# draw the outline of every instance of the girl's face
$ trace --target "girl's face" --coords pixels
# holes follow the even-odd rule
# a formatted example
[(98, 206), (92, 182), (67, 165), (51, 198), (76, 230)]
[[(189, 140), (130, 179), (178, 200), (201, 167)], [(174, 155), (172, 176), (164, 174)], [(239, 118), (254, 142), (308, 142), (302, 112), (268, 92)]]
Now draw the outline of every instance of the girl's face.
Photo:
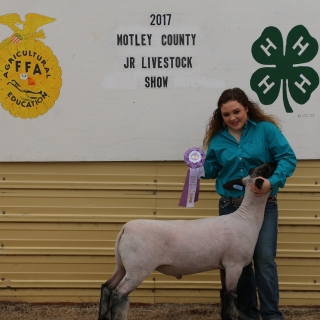
[(227, 126), (231, 131), (242, 132), (242, 130), (248, 118), (248, 107), (245, 107), (237, 101), (236, 100), (232, 100), (222, 104), (221, 109), (221, 113), (224, 121)]

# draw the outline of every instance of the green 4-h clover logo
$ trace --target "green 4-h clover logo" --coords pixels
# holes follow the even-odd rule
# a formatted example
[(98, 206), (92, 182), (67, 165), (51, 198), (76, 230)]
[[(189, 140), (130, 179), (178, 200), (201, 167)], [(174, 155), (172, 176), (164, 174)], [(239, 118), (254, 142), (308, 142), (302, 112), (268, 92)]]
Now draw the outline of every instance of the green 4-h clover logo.
[(286, 47), (284, 52), (283, 38), (280, 31), (275, 27), (269, 27), (265, 28), (258, 40), (256, 40), (252, 46), (252, 55), (257, 62), (269, 66), (256, 70), (251, 78), (250, 83), (251, 87), (257, 94), (261, 103), (267, 105), (271, 104), (278, 98), (282, 83), (283, 101), (286, 112), (291, 113), (293, 111), (288, 100), (288, 91), (294, 101), (299, 104), (304, 104), (309, 100), (312, 93), (319, 85), (319, 77), (316, 71), (310, 67), (300, 65), (311, 61), (316, 55), (318, 51), (318, 42), (312, 37), (304, 26), (298, 25), (291, 29), (287, 37)]

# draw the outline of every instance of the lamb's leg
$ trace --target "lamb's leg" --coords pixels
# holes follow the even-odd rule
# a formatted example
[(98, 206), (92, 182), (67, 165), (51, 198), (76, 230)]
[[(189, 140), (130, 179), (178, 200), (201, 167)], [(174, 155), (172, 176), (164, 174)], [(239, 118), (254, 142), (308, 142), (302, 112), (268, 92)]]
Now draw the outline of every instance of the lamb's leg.
[(100, 300), (99, 309), (99, 315), (98, 320), (111, 320), (109, 305), (110, 307), (110, 299), (112, 294), (112, 290), (107, 287), (107, 283), (103, 284), (102, 283), (101, 290)]
[(225, 312), (225, 304), (224, 293), (226, 292), (225, 275), (225, 271), (224, 269), (220, 269), (220, 277), (222, 288), (220, 291), (221, 310), (220, 315), (222, 320)]
[(222, 315), (222, 320), (236, 320), (237, 318), (237, 311), (235, 303), (235, 300), (237, 296), (235, 292), (230, 292), (232, 291), (226, 292), (228, 291), (223, 291), (223, 294), (224, 312)]
[(99, 308), (99, 316), (98, 320), (110, 320), (112, 319), (110, 313), (110, 302), (112, 295), (113, 290), (119, 283), (124, 277), (125, 273), (125, 270), (122, 264), (123, 263), (118, 263), (115, 271), (108, 281), (104, 284), (101, 287), (100, 303)]
[(139, 286), (146, 277), (155, 269), (154, 265), (148, 267), (150, 268), (141, 270), (141, 266), (131, 263), (130, 267), (126, 267), (127, 272), (126, 274), (117, 286), (113, 291), (111, 299), (111, 316), (112, 314), (111, 320), (127, 320), (127, 316), (129, 307), (129, 300), (128, 295)]
[(123, 294), (117, 290), (114, 290), (112, 294), (111, 311), (111, 319), (109, 320), (127, 320), (127, 317), (130, 303), (129, 298), (127, 295)]
[(222, 319), (225, 320), (237, 320), (236, 297), (237, 297), (236, 292), (236, 287), (242, 271), (242, 266), (240, 265), (235, 265), (237, 266), (230, 267), (226, 267), (225, 270), (225, 280), (226, 290), (223, 294), (224, 311)]

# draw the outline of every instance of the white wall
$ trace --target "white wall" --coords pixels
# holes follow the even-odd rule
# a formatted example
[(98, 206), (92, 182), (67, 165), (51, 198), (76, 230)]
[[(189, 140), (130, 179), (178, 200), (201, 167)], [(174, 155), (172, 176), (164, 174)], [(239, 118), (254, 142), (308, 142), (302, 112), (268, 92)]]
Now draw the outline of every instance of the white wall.
[[(62, 85), (59, 97), (48, 112), (31, 120), (13, 116), (7, 111), (0, 107), (0, 161), (123, 161), (182, 160), (184, 152), (190, 147), (201, 146), (206, 124), (214, 109), (219, 96), (224, 89), (237, 86), (245, 90), (254, 101), (259, 101), (258, 96), (250, 87), (250, 79), (254, 72), (264, 66), (255, 61), (251, 52), (252, 44), (258, 39), (265, 28), (273, 26), (280, 30), (285, 44), (289, 30), (298, 25), (303, 25), (315, 40), (320, 40), (319, 17), (320, 3), (316, 0), (268, 0), (232, 0), (133, 0), (55, 0), (1, 0), (0, 17), (9, 13), (18, 13), (23, 21), (26, 13), (37, 13), (57, 19), (42, 27), (47, 39), (40, 40), (51, 49), (57, 58), (62, 71)], [(305, 104), (299, 105), (293, 100), (288, 92), (292, 113), (285, 112), (281, 88), (278, 97), (272, 105), (262, 107), (268, 112), (275, 114), (282, 119), (284, 132), (300, 159), (320, 159), (320, 119), (319, 110), (320, 90), (318, 86)], [(191, 57), (192, 68), (142, 68), (142, 57), (161, 57)], [(195, 34), (195, 45), (163, 46), (161, 41), (162, 34)], [(151, 45), (117, 45), (117, 34), (137, 34), (140, 43), (142, 33), (151, 35)], [(145, 76), (168, 77), (167, 88), (145, 88)], [(151, 25), (151, 14), (171, 14), (170, 25)], [(0, 24), (0, 42), (11, 36), (12, 32), (8, 26)], [(307, 65), (320, 72), (319, 53)], [(127, 57), (135, 57), (135, 68), (124, 68)], [(4, 70), (0, 50), (0, 77)], [(7, 89), (2, 86), (2, 97)], [(150, 43), (145, 35), (145, 43)]]

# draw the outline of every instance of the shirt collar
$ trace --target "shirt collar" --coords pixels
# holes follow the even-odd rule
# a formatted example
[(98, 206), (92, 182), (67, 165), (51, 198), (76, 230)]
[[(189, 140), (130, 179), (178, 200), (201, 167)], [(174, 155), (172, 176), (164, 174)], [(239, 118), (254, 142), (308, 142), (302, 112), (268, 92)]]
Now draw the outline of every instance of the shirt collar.
[(241, 133), (245, 134), (247, 133), (251, 125), (256, 126), (257, 126), (257, 123), (249, 118), (248, 119), (243, 128), (243, 132)]
[(257, 123), (249, 118), (248, 119), (246, 123), (247, 125), (248, 122), (256, 126), (257, 124)]
[[(243, 133), (246, 133), (248, 130), (251, 124), (252, 125), (257, 126), (257, 123), (253, 120), (252, 120), (249, 118), (248, 118), (246, 123), (245, 124), (243, 128)], [(228, 128), (226, 125), (223, 132), (225, 133), (228, 133)]]

